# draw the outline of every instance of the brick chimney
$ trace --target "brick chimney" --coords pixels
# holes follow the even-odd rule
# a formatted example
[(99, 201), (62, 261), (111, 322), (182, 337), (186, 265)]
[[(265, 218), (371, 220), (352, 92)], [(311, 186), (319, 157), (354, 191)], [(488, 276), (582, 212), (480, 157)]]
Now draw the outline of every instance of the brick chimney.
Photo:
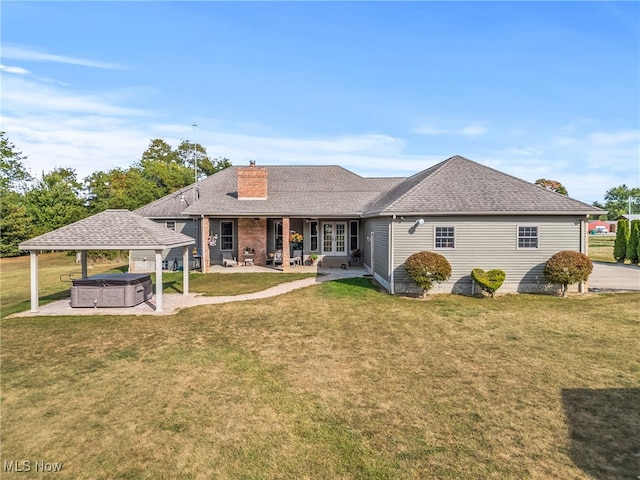
[(238, 182), (238, 199), (266, 199), (267, 197), (268, 173), (266, 169), (256, 167), (255, 161), (250, 161), (250, 167), (238, 167), (238, 174), (237, 178)]

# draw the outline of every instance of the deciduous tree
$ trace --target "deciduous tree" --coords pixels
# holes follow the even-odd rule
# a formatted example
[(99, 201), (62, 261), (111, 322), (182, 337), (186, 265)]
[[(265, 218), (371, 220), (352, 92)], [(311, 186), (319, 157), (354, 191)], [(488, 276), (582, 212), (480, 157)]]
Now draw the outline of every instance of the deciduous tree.
[(75, 170), (66, 168), (57, 168), (50, 172), (43, 174), (42, 178), (36, 182), (34, 187), (25, 194), (27, 211), (33, 220), (34, 228), (33, 235), (39, 235), (51, 231), (79, 220), (87, 216), (87, 209), (81, 196), (82, 184), (77, 180)]
[(566, 189), (559, 181), (540, 178), (534, 182), (535, 184), (543, 187), (547, 189), (563, 195), (568, 195), (568, 191)]

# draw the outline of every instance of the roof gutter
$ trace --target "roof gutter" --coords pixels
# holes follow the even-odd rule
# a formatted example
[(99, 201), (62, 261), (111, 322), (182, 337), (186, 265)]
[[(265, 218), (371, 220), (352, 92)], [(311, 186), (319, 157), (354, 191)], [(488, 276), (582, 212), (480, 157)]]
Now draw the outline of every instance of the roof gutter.
[(551, 216), (573, 216), (600, 215), (607, 212), (603, 210), (577, 211), (570, 211), (489, 211), (475, 212), (463, 211), (441, 212), (431, 212), (427, 211), (417, 212), (399, 212), (391, 213), (381, 212), (370, 214), (363, 214), (362, 218), (388, 217), (399, 216), (427, 216), (431, 217), (456, 216), (522, 216), (526, 215), (530, 216), (534, 215), (541, 216), (553, 215)]

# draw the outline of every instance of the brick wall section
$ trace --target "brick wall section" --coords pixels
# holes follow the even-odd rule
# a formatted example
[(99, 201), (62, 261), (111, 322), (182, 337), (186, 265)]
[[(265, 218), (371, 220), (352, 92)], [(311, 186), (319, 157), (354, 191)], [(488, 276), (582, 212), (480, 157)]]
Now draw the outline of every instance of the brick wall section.
[(253, 162), (250, 167), (243, 167), (238, 169), (238, 174), (237, 178), (238, 182), (238, 199), (267, 199), (268, 173), (266, 169), (256, 167)]
[(267, 231), (267, 223), (266, 218), (238, 218), (238, 262), (242, 261), (244, 250), (247, 246), (255, 250), (254, 265), (266, 266)]

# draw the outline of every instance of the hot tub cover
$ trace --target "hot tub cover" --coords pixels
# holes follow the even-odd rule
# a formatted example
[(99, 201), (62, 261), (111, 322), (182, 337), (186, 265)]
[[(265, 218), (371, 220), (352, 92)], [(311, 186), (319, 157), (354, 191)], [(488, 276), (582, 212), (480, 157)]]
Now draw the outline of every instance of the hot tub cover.
[(79, 279), (73, 279), (73, 286), (101, 286), (105, 287), (110, 286), (115, 286), (136, 285), (141, 283), (150, 282), (150, 274), (141, 274), (123, 273), (121, 274), (101, 274)]

